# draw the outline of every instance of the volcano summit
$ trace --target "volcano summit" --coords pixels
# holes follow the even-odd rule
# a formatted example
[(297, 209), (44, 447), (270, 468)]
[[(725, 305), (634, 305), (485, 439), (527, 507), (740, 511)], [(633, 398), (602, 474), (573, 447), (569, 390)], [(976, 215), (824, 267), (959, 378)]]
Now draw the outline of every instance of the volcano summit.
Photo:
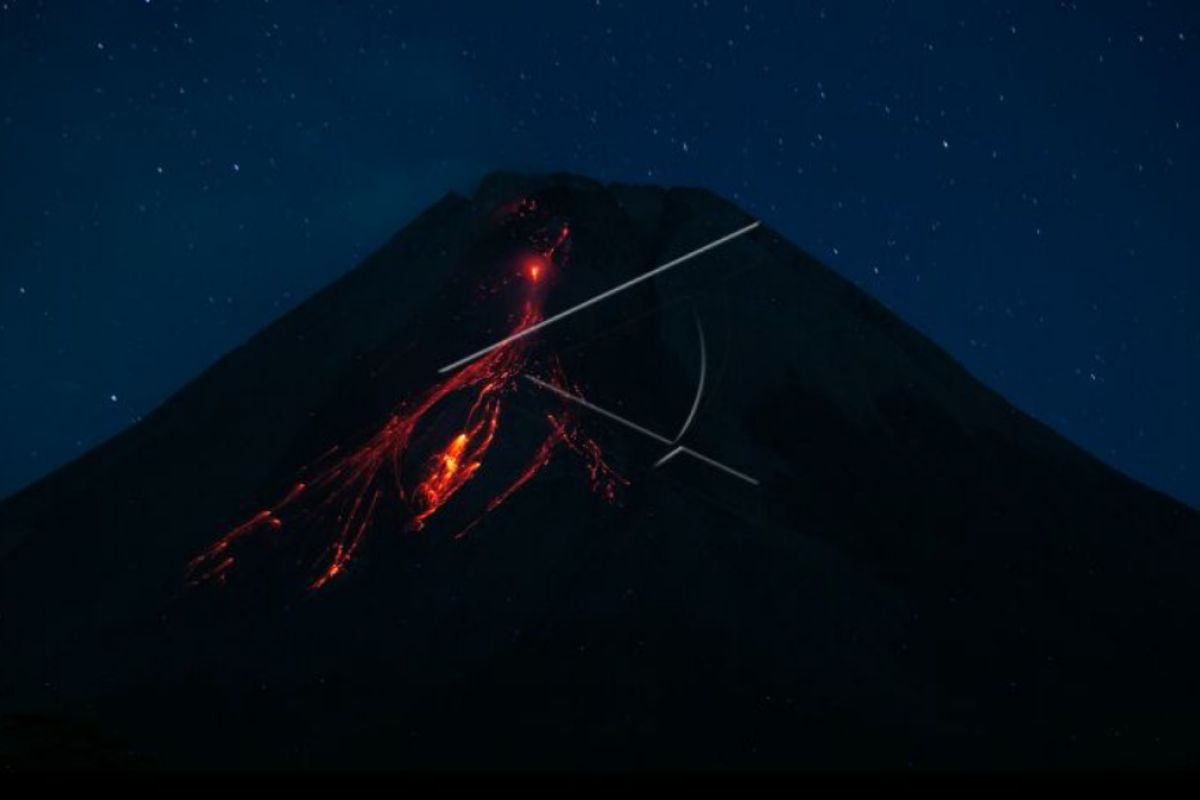
[[(728, 203), (704, 190), (601, 184), (574, 175), (486, 177), (472, 197), (447, 195), (351, 272), (221, 359), (139, 424), (0, 505), (0, 763), (10, 767), (104, 766), (201, 769), (628, 768), (1017, 768), (1195, 764), (1196, 675), (1200, 514), (1109, 469), (982, 386), (941, 350), (855, 287)], [(637, 278), (742, 229), (744, 233), (644, 281)], [(438, 369), (510, 339), (453, 370)]]

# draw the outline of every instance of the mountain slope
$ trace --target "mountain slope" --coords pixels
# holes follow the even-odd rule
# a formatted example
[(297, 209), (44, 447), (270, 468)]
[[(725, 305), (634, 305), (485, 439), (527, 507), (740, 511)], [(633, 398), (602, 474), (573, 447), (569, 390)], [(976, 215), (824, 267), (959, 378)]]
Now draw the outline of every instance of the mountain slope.
[[(654, 469), (666, 449), (594, 414), (578, 418), (627, 482), (612, 505), (596, 495), (569, 454), (561, 453), (460, 539), (453, 538), (504, 482), (497, 474), (527, 457), (550, 398), (529, 385), (514, 391), (480, 475), (419, 533), (406, 531), (403, 505), (385, 506), (344, 575), (312, 592), (314, 552), (267, 535), (224, 585), (187, 588), (185, 565), (227, 530), (279, 498), (329, 447), (359, 445), (397, 408), (439, 381), (438, 368), (503, 336), (514, 308), (503, 290), (516, 251), (499, 215), (523, 199), (570, 225), (570, 258), (555, 268), (545, 303), (552, 314), (748, 223), (744, 213), (708, 192), (500, 173), (486, 179), (471, 199), (448, 194), (355, 270), (222, 359), (136, 427), (0, 505), (0, 710), (11, 714), (0, 747), (7, 764), (116, 762), (174, 767), (1000, 767), (1195, 763), (1191, 723), (1200, 707), (1190, 684), (1200, 659), (1190, 636), (1199, 608), (1190, 577), (1200, 561), (1200, 516), (1115, 473), (990, 393), (944, 353), (874, 301), (769, 230), (761, 228), (531, 337), (531, 370), (557, 360), (590, 400), (670, 436), (687, 414), (698, 379), (695, 316), (702, 321), (707, 354), (704, 398), (686, 444), (761, 480), (756, 488), (682, 455)], [(54, 732), (81, 726), (103, 743), (67, 749)], [(435, 439), (449, 411), (432, 416), (427, 438)]]

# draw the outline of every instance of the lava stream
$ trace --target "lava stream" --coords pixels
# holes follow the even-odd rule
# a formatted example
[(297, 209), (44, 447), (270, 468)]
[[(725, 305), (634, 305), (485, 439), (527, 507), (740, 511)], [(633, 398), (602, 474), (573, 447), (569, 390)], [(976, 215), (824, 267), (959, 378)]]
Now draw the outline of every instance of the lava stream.
[[(530, 340), (523, 338), (496, 349), (432, 386), (411, 405), (403, 405), (362, 445), (317, 472), (310, 480), (296, 483), (282, 499), (226, 533), (188, 564), (189, 583), (224, 582), (237, 562), (239, 544), (248, 538), (283, 529), (286, 523), (312, 525), (332, 531), (320, 571), (309, 587), (317, 590), (344, 572), (369, 532), (380, 505), (389, 497), (398, 500), (407, 513), (406, 530), (418, 531), (482, 470), (485, 456), (500, 431), (505, 399), (517, 390), (519, 378), (530, 358)], [(561, 446), (584, 459), (592, 489), (612, 503), (618, 486), (628, 482), (608, 466), (597, 443), (583, 434), (569, 407), (545, 416), (549, 430), (523, 469), (505, 487), (487, 501), (480, 515), (456, 535), (460, 538), (534, 478)], [(406, 481), (402, 468), (418, 425), (440, 403), (459, 392), (473, 392), (472, 402), (458, 431), (419, 468), (416, 481)], [(520, 271), (529, 283), (514, 334), (542, 320), (540, 305), (546, 273), (569, 241), (570, 227), (563, 225), (550, 232), (541, 229), (534, 242), (538, 254), (525, 262)], [(518, 217), (537, 213), (536, 203), (525, 201), (516, 208)], [(557, 383), (568, 385), (555, 357), (549, 359)]]

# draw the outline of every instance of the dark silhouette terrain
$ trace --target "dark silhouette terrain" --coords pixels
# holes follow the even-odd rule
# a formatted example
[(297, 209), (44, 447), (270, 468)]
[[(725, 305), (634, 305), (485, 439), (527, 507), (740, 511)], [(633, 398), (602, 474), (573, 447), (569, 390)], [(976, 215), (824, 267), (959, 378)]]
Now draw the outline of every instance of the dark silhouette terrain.
[[(742, 211), (704, 190), (599, 184), (580, 177), (493, 174), (471, 198), (448, 194), (353, 271), (220, 360), (138, 425), (0, 505), (0, 762), (9, 767), (260, 768), (1000, 768), (1196, 764), (1200, 514), (1111, 470), (978, 383), (945, 353), (870, 298), (765, 227), (538, 334), (539, 353), (557, 353), (591, 399), (654, 429), (672, 433), (686, 414), (698, 379), (693, 310), (703, 319), (708, 351), (707, 391), (688, 444), (761, 479), (756, 489), (684, 456), (652, 469), (665, 449), (593, 415), (580, 418), (630, 484), (608, 505), (563, 456), (457, 541), (455, 518), (436, 519), (421, 533), (403, 532), (398, 510), (380, 516), (348, 572), (319, 592), (306, 591), (312, 563), (273, 539), (223, 586), (185, 587), (185, 564), (225, 531), (283, 492), (299, 469), (334, 444), (358, 441), (401, 401), (437, 380), (437, 368), (502, 336), (505, 308), (480, 293), (481, 277), (504, 267), (493, 223), (496, 209), (524, 196), (571, 222), (571, 257), (552, 287), (549, 311), (566, 307), (747, 223)], [(517, 394), (496, 443), (496, 463), (518, 463), (545, 395), (531, 386)], [(490, 478), (482, 477), (447, 513), (475, 507)]]

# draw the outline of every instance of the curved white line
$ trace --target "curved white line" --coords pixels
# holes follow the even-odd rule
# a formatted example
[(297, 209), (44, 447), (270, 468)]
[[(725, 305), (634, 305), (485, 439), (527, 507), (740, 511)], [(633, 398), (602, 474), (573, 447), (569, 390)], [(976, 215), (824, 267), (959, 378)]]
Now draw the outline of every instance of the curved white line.
[(705, 386), (706, 376), (706, 349), (704, 333), (698, 312), (693, 310), (699, 341), (700, 351), (700, 364), (698, 388), (690, 410), (679, 432), (673, 441), (677, 443), (681, 440), (693, 421), (698, 410)]

